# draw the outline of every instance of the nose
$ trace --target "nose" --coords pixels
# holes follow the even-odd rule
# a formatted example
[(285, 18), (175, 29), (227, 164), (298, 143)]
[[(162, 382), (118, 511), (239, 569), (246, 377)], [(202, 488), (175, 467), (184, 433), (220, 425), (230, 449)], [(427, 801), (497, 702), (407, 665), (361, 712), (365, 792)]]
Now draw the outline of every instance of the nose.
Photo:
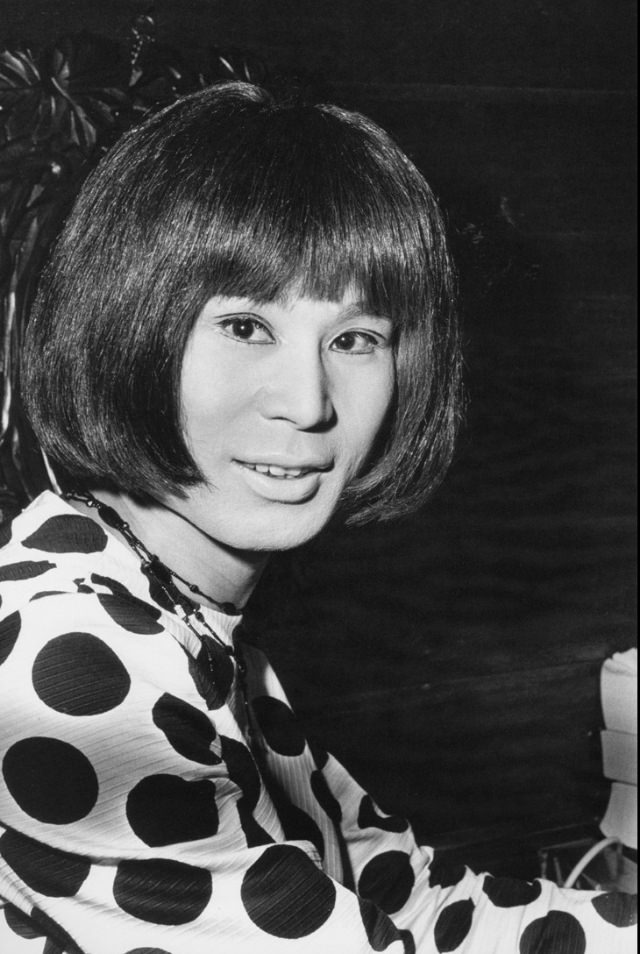
[(261, 387), (259, 396), (261, 412), (265, 418), (290, 421), (297, 429), (303, 430), (324, 429), (331, 424), (335, 416), (335, 409), (332, 401), (330, 382), (321, 354), (314, 352), (303, 353), (297, 350), (292, 353), (284, 356), (270, 369), (269, 380)]

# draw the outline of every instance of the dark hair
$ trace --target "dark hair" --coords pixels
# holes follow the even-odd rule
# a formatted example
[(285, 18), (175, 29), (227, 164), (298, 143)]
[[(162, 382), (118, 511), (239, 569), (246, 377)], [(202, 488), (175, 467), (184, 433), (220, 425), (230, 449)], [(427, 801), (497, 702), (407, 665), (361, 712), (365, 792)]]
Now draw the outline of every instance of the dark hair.
[(386, 440), (367, 470), (346, 490), (344, 502), (352, 523), (393, 516), (416, 508), (441, 478), (451, 458), (459, 411), (459, 359), (453, 274), (441, 214), (424, 178), (387, 134), (365, 117), (333, 106), (278, 103), (264, 90), (244, 83), (225, 83), (183, 98), (128, 134), (108, 153), (85, 183), (42, 279), (24, 347), (23, 387), (30, 418), (44, 449), (74, 480), (95, 485), (106, 482), (143, 497), (180, 492), (202, 479), (183, 439), (179, 402), (182, 356), (192, 327), (206, 301), (217, 294), (271, 301), (293, 287), (314, 298), (339, 299), (348, 288), (356, 288), (372, 311), (390, 316), (396, 325), (397, 386)]

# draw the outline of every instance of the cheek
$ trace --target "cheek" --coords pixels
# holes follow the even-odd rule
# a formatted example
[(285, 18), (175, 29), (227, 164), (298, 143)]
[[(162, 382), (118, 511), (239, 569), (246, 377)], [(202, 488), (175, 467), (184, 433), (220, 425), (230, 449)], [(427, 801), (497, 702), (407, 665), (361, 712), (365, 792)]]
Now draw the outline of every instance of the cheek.
[(355, 464), (361, 464), (369, 453), (385, 422), (393, 399), (395, 378), (391, 367), (388, 374), (383, 377), (378, 376), (369, 386), (361, 389), (355, 394), (349, 418), (348, 437)]
[(233, 425), (247, 399), (247, 390), (238, 388), (238, 379), (232, 382), (219, 375), (213, 380), (210, 374), (206, 377), (193, 375), (190, 379), (183, 379), (181, 407), (183, 427), (189, 441), (197, 444), (204, 438), (208, 443), (214, 433), (221, 434), (226, 427)]

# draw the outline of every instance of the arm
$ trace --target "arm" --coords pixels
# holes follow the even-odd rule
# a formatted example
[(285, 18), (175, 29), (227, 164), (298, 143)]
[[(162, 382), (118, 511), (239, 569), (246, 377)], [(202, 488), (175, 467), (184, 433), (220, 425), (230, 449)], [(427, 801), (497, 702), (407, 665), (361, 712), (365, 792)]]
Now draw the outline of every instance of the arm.
[(477, 875), (463, 865), (448, 871), (433, 862), (432, 850), (416, 846), (410, 828), (401, 818), (384, 815), (337, 761), (329, 756), (322, 770), (327, 786), (342, 809), (340, 823), (352, 862), (357, 891), (391, 916), (396, 925), (412, 932), (418, 952), (454, 951), (459, 954), (532, 954), (539, 951), (560, 954), (627, 954), (636, 948), (637, 898), (623, 894), (563, 889), (543, 879), (528, 882), (482, 874)]

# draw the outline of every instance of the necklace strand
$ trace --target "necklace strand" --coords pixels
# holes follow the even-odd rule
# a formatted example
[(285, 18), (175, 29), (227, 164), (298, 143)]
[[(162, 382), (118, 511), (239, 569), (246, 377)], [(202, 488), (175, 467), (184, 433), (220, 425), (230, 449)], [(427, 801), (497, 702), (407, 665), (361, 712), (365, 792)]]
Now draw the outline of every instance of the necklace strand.
[(197, 605), (183, 595), (172, 580), (177, 579), (195, 593), (213, 603), (228, 615), (237, 615), (238, 611), (233, 604), (220, 602), (204, 594), (196, 584), (191, 584), (161, 561), (157, 555), (151, 553), (141, 540), (133, 533), (129, 524), (110, 506), (105, 504), (89, 492), (69, 491), (61, 496), (66, 500), (76, 500), (95, 510), (104, 523), (121, 534), (140, 559), (142, 572), (157, 583), (170, 601), (176, 613), (199, 638), (201, 634), (193, 627), (192, 618), (205, 627), (211, 637), (230, 655), (236, 655), (234, 648), (223, 641), (208, 623)]
[[(238, 611), (232, 603), (221, 603), (204, 594), (196, 585), (190, 583), (162, 562), (156, 555), (152, 554), (133, 532), (127, 522), (111, 507), (101, 501), (89, 492), (69, 491), (62, 494), (63, 499), (78, 501), (95, 510), (102, 521), (108, 526), (118, 531), (141, 560), (141, 570), (148, 579), (156, 582), (170, 602), (174, 612), (197, 638), (205, 653), (210, 676), (214, 682), (219, 665), (215, 660), (205, 635), (211, 638), (223, 652), (234, 659), (237, 679), (246, 719), (246, 730), (252, 747), (257, 744), (254, 738), (252, 715), (248, 699), (247, 668), (238, 628), (234, 629), (232, 646), (222, 640), (205, 618), (198, 605), (183, 595), (172, 580), (177, 579), (192, 592), (205, 597), (227, 614), (237, 615)], [(197, 624), (207, 632), (200, 632)]]
[(156, 555), (152, 554), (137, 536), (133, 532), (129, 524), (110, 506), (105, 504), (89, 492), (78, 492), (74, 491), (63, 493), (63, 499), (74, 499), (96, 510), (104, 523), (120, 532), (130, 546), (142, 560), (153, 565), (154, 569), (158, 574), (180, 582), (194, 594), (215, 605), (219, 610), (227, 615), (239, 615), (239, 609), (231, 602), (218, 600), (201, 590), (198, 585), (189, 581), (161, 561)]

